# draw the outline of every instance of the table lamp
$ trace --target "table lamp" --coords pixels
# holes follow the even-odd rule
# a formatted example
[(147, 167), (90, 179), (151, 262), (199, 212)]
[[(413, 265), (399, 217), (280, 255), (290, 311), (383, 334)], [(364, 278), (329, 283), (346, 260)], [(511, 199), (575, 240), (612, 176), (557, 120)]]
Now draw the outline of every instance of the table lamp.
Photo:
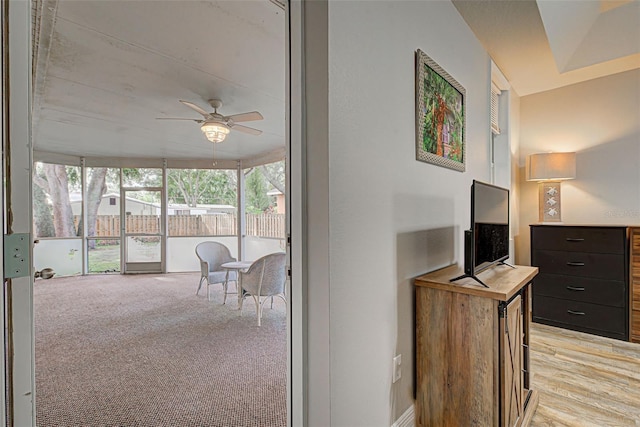
[(544, 153), (534, 154), (527, 156), (526, 167), (526, 177), (527, 181), (539, 181), (539, 222), (561, 222), (561, 181), (576, 178), (576, 153), (572, 152), (564, 152), (562, 153)]

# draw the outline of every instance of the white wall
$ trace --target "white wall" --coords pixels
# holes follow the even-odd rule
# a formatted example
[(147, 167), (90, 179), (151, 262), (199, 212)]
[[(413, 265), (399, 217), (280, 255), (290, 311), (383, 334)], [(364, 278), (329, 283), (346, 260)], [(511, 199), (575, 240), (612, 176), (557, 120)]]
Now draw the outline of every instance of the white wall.
[(518, 243), (521, 239), (520, 222), (521, 213), (520, 198), (520, 185), (519, 187), (520, 177), (519, 161), (520, 151), (520, 96), (513, 90), (508, 91), (509, 117), (509, 129), (510, 139), (511, 161), (510, 165), (511, 169), (511, 190), (510, 194), (511, 202), (511, 222), (510, 226), (514, 245), (510, 247), (511, 260), (518, 265)]
[(562, 183), (562, 219), (564, 224), (609, 224), (640, 225), (640, 117), (640, 70), (634, 70), (521, 98), (521, 200), (519, 258), (517, 262), (526, 264), (530, 263), (529, 248), (530, 242), (529, 225), (538, 221), (537, 212), (538, 208), (537, 183), (524, 181), (524, 166), (527, 154), (551, 151), (577, 151), (577, 164), (576, 179)]
[(33, 250), (33, 263), (35, 271), (40, 271), (45, 268), (53, 268), (57, 278), (58, 277), (76, 275), (82, 274), (82, 239), (78, 238), (70, 239), (40, 239), (38, 244), (34, 245)]
[[(314, 260), (310, 258), (310, 288), (328, 286), (329, 340), (328, 354), (330, 386), (330, 417), (332, 426), (389, 426), (413, 404), (414, 301), (413, 278), (428, 271), (462, 260), (463, 230), (469, 227), (470, 199), (469, 190), (473, 178), (489, 182), (489, 103), (490, 59), (450, 2), (345, 2), (329, 2), (328, 66), (329, 70), (328, 131), (329, 221), (329, 283), (319, 274), (317, 281), (312, 271)], [(414, 53), (419, 47), (467, 89), (467, 173), (461, 173), (415, 160)], [(403, 378), (392, 385), (392, 357), (402, 353)], [(310, 348), (324, 338), (316, 325), (310, 321)], [(307, 197), (313, 204), (313, 191), (326, 184), (309, 179)], [(310, 299), (310, 311), (320, 313), (327, 302)], [(310, 358), (310, 390), (314, 390), (316, 366)], [(310, 399), (310, 425), (323, 425), (314, 418), (314, 399)], [(323, 144), (323, 138), (310, 135), (308, 145)], [(306, 53), (314, 56), (314, 46), (308, 45)], [(309, 228), (323, 226), (309, 219)], [(314, 157), (315, 166), (324, 159)]]
[[(98, 215), (120, 215), (120, 197), (112, 196), (107, 197), (103, 197), (100, 203), (98, 211)], [(111, 206), (111, 198), (113, 197), (115, 200), (115, 204)], [(143, 210), (141, 209), (136, 209), (136, 213), (132, 212), (132, 214), (140, 214), (139, 211)], [(131, 207), (128, 208), (131, 210)], [(75, 209), (74, 212), (75, 215)]]
[[(169, 237), (167, 247), (167, 272), (186, 272), (199, 271), (200, 267), (199, 262), (195, 254), (195, 247), (200, 243), (206, 241), (216, 241), (225, 245), (229, 248), (232, 257), (237, 258), (237, 245), (238, 239), (234, 236), (206, 236), (202, 237)], [(267, 254), (278, 252), (285, 251), (285, 245), (283, 240), (279, 239), (263, 238), (252, 236), (246, 236), (245, 241), (245, 261), (253, 261)]]

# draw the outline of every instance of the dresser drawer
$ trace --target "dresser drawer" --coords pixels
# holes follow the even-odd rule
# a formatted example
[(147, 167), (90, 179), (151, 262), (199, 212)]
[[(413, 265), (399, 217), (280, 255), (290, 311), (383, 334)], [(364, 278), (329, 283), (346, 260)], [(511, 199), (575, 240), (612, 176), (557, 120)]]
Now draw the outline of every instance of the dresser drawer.
[(625, 256), (621, 254), (588, 253), (578, 252), (567, 252), (543, 250), (535, 250), (532, 255), (532, 265), (540, 267), (540, 273), (547, 273), (614, 280), (626, 281), (626, 265)]
[(634, 254), (640, 254), (640, 233), (637, 229), (633, 228), (631, 232), (630, 240), (631, 252)]
[[(640, 313), (640, 280), (634, 278), (633, 282), (632, 283), (632, 298), (631, 296), (632, 302), (632, 310), (636, 310)], [(639, 332), (640, 334), (640, 330), (639, 328)]]
[(610, 227), (573, 227), (569, 226), (565, 227), (555, 226), (533, 226), (531, 229), (531, 240), (532, 248), (562, 251), (607, 253), (624, 254), (626, 243), (626, 228)]
[(572, 276), (541, 273), (534, 279), (533, 294), (535, 299), (540, 295), (578, 301), (618, 307), (625, 307), (627, 299), (626, 286), (624, 281), (609, 280)]
[(562, 326), (567, 325), (576, 327), (580, 330), (597, 331), (615, 335), (621, 334), (622, 336), (626, 336), (626, 317), (624, 308), (605, 306), (589, 303), (542, 296), (537, 296), (533, 301), (533, 316), (535, 321), (546, 321)]

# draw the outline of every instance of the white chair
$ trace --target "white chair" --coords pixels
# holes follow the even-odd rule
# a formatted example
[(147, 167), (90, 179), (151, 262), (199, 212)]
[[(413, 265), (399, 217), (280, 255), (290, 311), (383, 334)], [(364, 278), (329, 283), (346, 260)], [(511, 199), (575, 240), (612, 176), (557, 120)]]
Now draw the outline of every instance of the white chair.
[(255, 302), (258, 321), (258, 326), (261, 326), (261, 319), (264, 302), (271, 298), (271, 304), (273, 307), (273, 297), (279, 297), (286, 303), (285, 289), (286, 273), (285, 275), (286, 254), (282, 252), (278, 252), (264, 256), (255, 261), (245, 272), (240, 272), (240, 280), (242, 296), (240, 302), (240, 311), (242, 309), (244, 298), (251, 296)]
[[(207, 241), (197, 245), (195, 249), (196, 254), (200, 261), (201, 275), (199, 284), (196, 293), (197, 296), (204, 281), (207, 283), (207, 299), (210, 300), (209, 286), (218, 283), (222, 283), (224, 292), (224, 299), (223, 304), (226, 303), (226, 299), (228, 291), (228, 281), (235, 281), (237, 290), (237, 275), (236, 271), (228, 271), (221, 267), (222, 264), (237, 261), (231, 255), (229, 249), (224, 245), (220, 243), (211, 241)], [(227, 281), (227, 274), (229, 275)]]

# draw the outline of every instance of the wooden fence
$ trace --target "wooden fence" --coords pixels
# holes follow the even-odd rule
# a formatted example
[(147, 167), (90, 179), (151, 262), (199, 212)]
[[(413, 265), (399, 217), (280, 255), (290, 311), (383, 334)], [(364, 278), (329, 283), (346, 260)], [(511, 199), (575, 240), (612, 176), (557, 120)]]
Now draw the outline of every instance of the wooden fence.
[[(236, 235), (237, 221), (236, 214), (206, 214), (202, 215), (168, 215), (168, 236), (221, 236)], [(253, 236), (285, 239), (285, 214), (246, 214), (246, 236)], [(153, 215), (126, 215), (126, 230), (130, 233), (141, 233), (158, 234), (160, 229), (160, 217)], [(120, 215), (99, 215), (97, 219), (95, 237), (120, 237)], [(75, 217), (77, 225), (79, 217)]]

